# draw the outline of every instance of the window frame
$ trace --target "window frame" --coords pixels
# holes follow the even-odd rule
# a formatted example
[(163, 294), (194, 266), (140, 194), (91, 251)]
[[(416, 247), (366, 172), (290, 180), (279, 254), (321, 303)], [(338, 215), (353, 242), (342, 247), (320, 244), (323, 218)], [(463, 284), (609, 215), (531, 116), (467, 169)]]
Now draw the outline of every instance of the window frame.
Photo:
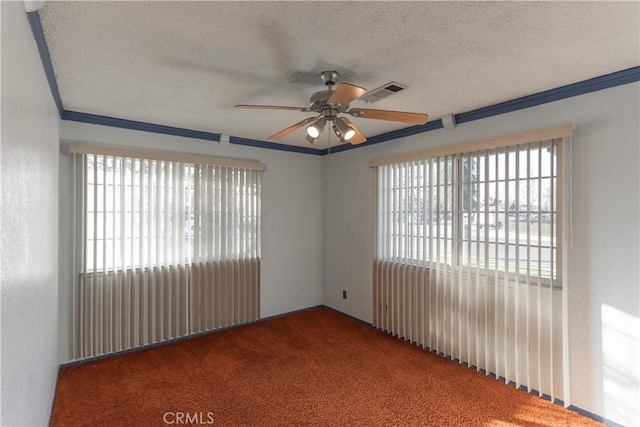
[[(171, 152), (131, 150), (126, 148), (90, 146), (74, 144), (69, 147), (69, 153), (76, 155), (74, 162), (74, 179), (75, 245), (75, 264), (80, 274), (98, 276), (164, 269), (196, 262), (211, 262), (261, 257), (261, 194), (259, 172), (266, 171), (266, 165), (256, 162), (186, 155)], [(222, 192), (229, 198), (226, 211), (236, 205), (242, 206), (244, 215), (234, 212), (227, 233), (232, 240), (238, 233), (250, 235), (251, 242), (234, 243), (219, 253), (205, 255), (206, 260), (197, 258), (195, 236), (186, 237), (187, 223), (182, 223), (181, 218), (194, 225), (199, 212), (194, 200), (207, 198), (203, 194), (197, 194), (198, 184), (203, 178), (198, 175), (213, 168), (214, 179), (224, 183)], [(155, 241), (159, 241), (162, 247), (168, 242), (170, 249), (180, 247), (178, 258), (171, 259), (152, 251), (142, 255), (137, 250), (144, 245), (145, 251), (152, 246), (157, 249)], [(148, 207), (142, 208), (143, 203), (155, 201), (156, 196), (164, 195), (172, 200), (170, 209), (155, 206), (155, 214), (151, 214)], [(170, 165), (171, 170), (162, 172), (159, 182), (157, 172), (161, 165)], [(175, 224), (166, 221), (180, 210), (185, 210), (184, 215), (176, 215)], [(193, 201), (182, 200), (190, 190)], [(214, 210), (206, 214), (215, 216), (219, 207), (214, 204)], [(249, 172), (258, 172), (252, 180), (247, 179)], [(253, 210), (247, 212), (249, 201)], [(135, 225), (130, 220), (142, 221)], [(185, 212), (188, 204), (191, 212)], [(120, 204), (125, 198), (127, 205)], [(126, 167), (133, 168), (127, 173)]]
[[(563, 157), (567, 155), (562, 148), (563, 138), (555, 137), (545, 140), (539, 140), (462, 152), (452, 151), (445, 155), (434, 155), (421, 158), (417, 156), (390, 162), (371, 161), (370, 166), (405, 165), (404, 183), (410, 183), (408, 176), (413, 175), (418, 166), (413, 160), (438, 162), (437, 183), (414, 184), (414, 188), (423, 191), (422, 187), (430, 187), (423, 192), (432, 196), (433, 189), (441, 184), (439, 171), (441, 160), (452, 157), (453, 175), (450, 184), (452, 191), (452, 206), (450, 211), (440, 211), (440, 206), (436, 207), (436, 224), (440, 224), (442, 214), (452, 215), (451, 236), (446, 239), (452, 245), (451, 256), (445, 263), (435, 260), (431, 252), (426, 260), (419, 257), (398, 256), (381, 254), (380, 204), (376, 199), (375, 232), (376, 236), (375, 259), (381, 261), (392, 262), (444, 271), (445, 265), (454, 266), (465, 274), (470, 274), (492, 279), (515, 286), (519, 283), (544, 287), (562, 288), (562, 263), (561, 236), (563, 236), (561, 189), (560, 175), (567, 172), (560, 170), (567, 165)], [(480, 202), (474, 209), (465, 211), (463, 198), (464, 174), (463, 163), (465, 159), (483, 159), (488, 164), (492, 155), (515, 153), (515, 158), (519, 159), (521, 152), (525, 152), (529, 160), (533, 149), (541, 151), (546, 147), (552, 147), (553, 152), (549, 176), (542, 176), (541, 168), (533, 178), (528, 172), (526, 178), (520, 176), (516, 166), (516, 172), (513, 178), (509, 173), (509, 161), (505, 161), (505, 176), (501, 180), (496, 169), (494, 180), (489, 180), (489, 170), (485, 167), (485, 177), (467, 181), (476, 186), (503, 183), (506, 189), (511, 181), (517, 183), (526, 182), (528, 195), (532, 180), (550, 179), (551, 188), (551, 204), (548, 210), (542, 210), (542, 205), (539, 199), (537, 211), (521, 211), (517, 193), (514, 214), (516, 231), (525, 223), (527, 242), (523, 249), (540, 252), (546, 249), (550, 252), (550, 272), (548, 277), (543, 277), (538, 269), (538, 275), (531, 274), (531, 262), (527, 261), (526, 273), (522, 272), (517, 262), (513, 266), (508, 259), (503, 260), (503, 267), (499, 269), (499, 258), (493, 259), (494, 268), (488, 267), (489, 262), (483, 262), (476, 265), (465, 261), (465, 248), (475, 245), (493, 246), (502, 245), (507, 251), (512, 246), (516, 247), (516, 253), (522, 248), (522, 244), (513, 244), (507, 240), (501, 244), (493, 235), (489, 240), (473, 240), (464, 236), (464, 225), (477, 226), (478, 219), (473, 223), (469, 221), (467, 215), (475, 214), (485, 216), (484, 225), (479, 228), (487, 227), (486, 217), (491, 215), (504, 216), (504, 226), (508, 231), (511, 213), (505, 201), (504, 211), (499, 210), (491, 211), (480, 211)], [(551, 235), (549, 245), (531, 243), (530, 221), (520, 221), (520, 215), (524, 213), (529, 217), (532, 212), (538, 214), (538, 228), (542, 226), (541, 213), (550, 212)], [(399, 192), (406, 191), (409, 185), (396, 186), (394, 190), (385, 187), (386, 183), (381, 184), (377, 172), (374, 184), (375, 195), (378, 199), (384, 192), (388, 195), (395, 191)], [(418, 239), (442, 241), (439, 237), (430, 237), (434, 229), (429, 225), (429, 235), (424, 234), (424, 229), (418, 228)], [(386, 240), (406, 236), (390, 228), (386, 234)], [(428, 216), (432, 222), (433, 209), (423, 208), (421, 218)], [(396, 216), (393, 212), (386, 220), (395, 220)], [(505, 263), (510, 266), (507, 272), (504, 267)], [(539, 183), (539, 192), (543, 191)]]

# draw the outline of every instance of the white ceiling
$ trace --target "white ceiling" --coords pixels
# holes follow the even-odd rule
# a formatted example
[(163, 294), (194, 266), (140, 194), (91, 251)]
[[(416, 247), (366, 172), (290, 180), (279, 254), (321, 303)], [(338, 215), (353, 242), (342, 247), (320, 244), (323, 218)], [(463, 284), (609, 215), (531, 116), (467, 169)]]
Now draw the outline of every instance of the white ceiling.
[[(409, 86), (408, 90), (368, 106), (374, 108), (428, 113), (432, 121), (448, 113), (459, 113), (640, 65), (640, 2), (329, 2), (325, 1), (303, 2), (48, 2), (40, 14), (65, 110), (89, 113), (262, 140), (311, 114), (294, 111), (238, 110), (231, 107), (237, 103), (307, 106), (310, 94), (324, 88), (318, 72), (337, 69), (345, 81), (371, 89), (393, 80)], [(354, 122), (366, 137), (402, 128), (407, 124), (353, 118)], [(302, 128), (277, 142), (309, 147)], [(327, 147), (326, 133), (321, 142), (315, 148)], [(366, 105), (357, 99), (351, 107)]]

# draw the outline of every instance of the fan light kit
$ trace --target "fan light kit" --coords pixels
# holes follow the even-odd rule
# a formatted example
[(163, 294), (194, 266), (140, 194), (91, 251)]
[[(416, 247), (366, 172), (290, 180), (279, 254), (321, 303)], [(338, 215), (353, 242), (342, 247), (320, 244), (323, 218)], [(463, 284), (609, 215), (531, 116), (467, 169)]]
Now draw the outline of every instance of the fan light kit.
[(319, 113), (317, 116), (307, 118), (269, 137), (269, 141), (279, 139), (300, 128), (306, 126), (306, 140), (313, 145), (322, 134), (329, 121), (331, 128), (341, 143), (361, 144), (367, 140), (364, 136), (347, 117), (339, 117), (339, 114), (346, 114), (359, 118), (384, 120), (407, 123), (417, 125), (424, 125), (428, 119), (428, 114), (385, 110), (358, 108), (349, 108), (349, 104), (356, 99), (361, 97), (368, 93), (366, 89), (347, 83), (340, 83), (335, 90), (332, 89), (339, 77), (339, 73), (335, 71), (325, 71), (319, 74), (328, 89), (314, 93), (310, 98), (310, 107), (302, 107), (238, 104), (234, 108), (250, 109), (290, 110)]

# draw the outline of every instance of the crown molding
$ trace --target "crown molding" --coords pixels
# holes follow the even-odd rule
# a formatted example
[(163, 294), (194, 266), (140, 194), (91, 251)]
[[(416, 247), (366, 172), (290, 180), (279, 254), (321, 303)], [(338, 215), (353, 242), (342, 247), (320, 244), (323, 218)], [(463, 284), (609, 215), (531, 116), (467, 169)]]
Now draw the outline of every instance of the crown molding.
[[(215, 141), (220, 141), (220, 134), (117, 118), (73, 111), (65, 110), (60, 95), (51, 59), (38, 12), (27, 12), (27, 16), (41, 59), (50, 90), (61, 119), (143, 131)], [(457, 124), (473, 121), (532, 107), (605, 89), (640, 81), (640, 66), (634, 67), (507, 101), (454, 115)], [(442, 120), (438, 119), (422, 125), (413, 126), (369, 137), (366, 142), (358, 145), (344, 144), (327, 149), (319, 149), (288, 145), (234, 136), (231, 136), (229, 142), (233, 144), (298, 153), (323, 156), (332, 153), (337, 153), (443, 128)]]
[(220, 141), (220, 134), (194, 130), (137, 121), (79, 112), (63, 110), (61, 117), (62, 120), (73, 121), (134, 130), (171, 135), (218, 142)]
[(265, 141), (246, 138), (230, 136), (229, 141), (230, 144), (242, 145), (254, 147), (299, 153), (314, 155), (324, 155), (326, 150), (305, 147), (282, 144)]

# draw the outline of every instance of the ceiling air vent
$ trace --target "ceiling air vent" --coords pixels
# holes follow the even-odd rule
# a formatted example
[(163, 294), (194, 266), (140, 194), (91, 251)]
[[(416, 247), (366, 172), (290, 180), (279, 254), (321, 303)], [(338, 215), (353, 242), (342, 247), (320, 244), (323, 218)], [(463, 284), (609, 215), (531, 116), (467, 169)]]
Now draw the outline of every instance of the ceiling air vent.
[(391, 95), (396, 94), (408, 88), (405, 86), (393, 81), (388, 83), (387, 83), (380, 87), (372, 90), (368, 92), (358, 99), (363, 100), (369, 103), (373, 103), (378, 101)]

